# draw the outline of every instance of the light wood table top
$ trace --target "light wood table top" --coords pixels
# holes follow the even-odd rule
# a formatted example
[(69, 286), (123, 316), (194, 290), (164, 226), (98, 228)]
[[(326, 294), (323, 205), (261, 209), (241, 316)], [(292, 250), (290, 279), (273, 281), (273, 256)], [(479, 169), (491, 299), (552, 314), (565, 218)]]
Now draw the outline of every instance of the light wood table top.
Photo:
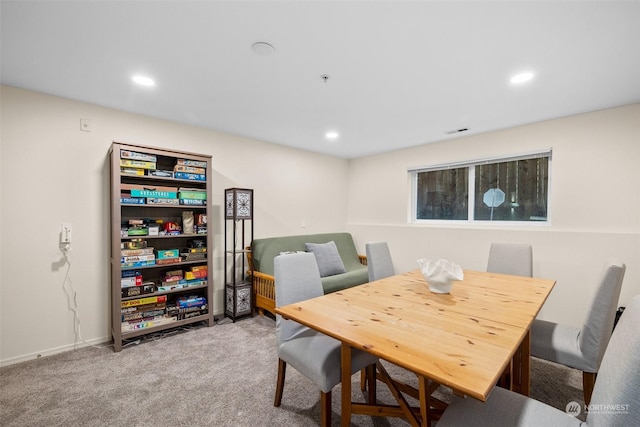
[(550, 280), (464, 270), (464, 280), (455, 282), (449, 294), (436, 294), (429, 291), (427, 284), (419, 270), (413, 271), (286, 306), (277, 308), (276, 313), (333, 337), (354, 348), (364, 350), (426, 378), (478, 399), (484, 401), (520, 346), (528, 335), (530, 326), (556, 282)]

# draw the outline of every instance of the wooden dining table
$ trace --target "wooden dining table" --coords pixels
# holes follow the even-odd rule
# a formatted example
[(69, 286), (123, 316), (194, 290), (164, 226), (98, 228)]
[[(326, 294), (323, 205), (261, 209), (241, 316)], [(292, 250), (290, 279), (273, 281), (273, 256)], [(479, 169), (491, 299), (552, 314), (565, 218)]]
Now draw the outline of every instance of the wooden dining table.
[[(430, 426), (431, 421), (432, 393), (439, 384), (451, 388), (454, 393), (485, 401), (492, 389), (505, 372), (510, 372), (511, 388), (525, 395), (529, 394), (530, 327), (556, 282), (552, 280), (465, 270), (463, 280), (454, 282), (449, 294), (432, 293), (420, 271), (416, 270), (275, 309), (277, 313), (341, 341), (342, 385), (341, 419), (343, 427), (350, 425), (351, 414), (361, 414), (406, 417), (412, 425)], [(381, 405), (374, 401), (359, 403), (351, 401), (351, 353), (353, 348), (365, 351), (412, 372), (417, 376), (418, 387), (412, 387), (392, 379), (379, 362), (377, 373), (379, 379), (386, 383), (398, 402), (397, 406)], [(405, 397), (407, 393), (418, 399), (419, 408), (412, 407)]]

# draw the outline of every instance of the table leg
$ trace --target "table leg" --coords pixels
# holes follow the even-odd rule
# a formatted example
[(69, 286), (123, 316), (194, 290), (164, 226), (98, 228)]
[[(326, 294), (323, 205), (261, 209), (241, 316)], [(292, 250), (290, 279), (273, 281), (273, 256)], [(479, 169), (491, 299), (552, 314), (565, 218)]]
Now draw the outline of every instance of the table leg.
[(367, 380), (368, 394), (367, 403), (373, 405), (377, 404), (376, 403), (377, 381), (376, 366), (374, 363), (366, 368), (367, 376), (366, 374)]
[(513, 369), (511, 382), (512, 384), (512, 390), (529, 397), (530, 391), (530, 360), (531, 354), (530, 331), (527, 332), (513, 358)]
[[(399, 405), (399, 408), (412, 426), (417, 427), (420, 425), (420, 421), (403, 395), (400, 386), (404, 389), (409, 389), (409, 387), (392, 379), (382, 364), (379, 361), (377, 364), (380, 380), (387, 384), (391, 393), (392, 393)], [(421, 394), (419, 389), (417, 396), (420, 401), (421, 411), (423, 407), (423, 403), (428, 404), (429, 396), (428, 383), (425, 383), (425, 389), (423, 394)], [(425, 377), (424, 381), (428, 381)], [(426, 406), (428, 412), (429, 407)], [(417, 397), (414, 392), (414, 397)]]
[(530, 329), (523, 340), (522, 347), (521, 378), (521, 394), (528, 396), (530, 395), (530, 372), (531, 350), (530, 333)]
[(344, 341), (341, 346), (341, 380), (342, 384), (341, 391), (341, 425), (344, 427), (349, 427), (351, 418), (351, 368), (352, 348), (347, 344)]
[(419, 389), (420, 412), (421, 418), (421, 427), (431, 427), (430, 406), (429, 398), (430, 396), (428, 379), (422, 376), (418, 375)]

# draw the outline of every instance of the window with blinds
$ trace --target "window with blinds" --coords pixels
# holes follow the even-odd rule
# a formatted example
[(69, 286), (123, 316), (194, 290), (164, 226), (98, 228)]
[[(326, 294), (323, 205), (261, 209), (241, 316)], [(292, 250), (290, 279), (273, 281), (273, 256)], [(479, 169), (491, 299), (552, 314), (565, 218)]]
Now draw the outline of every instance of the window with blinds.
[(543, 151), (519, 155), (488, 159), (484, 159), (409, 169), (413, 189), (412, 218), (414, 222), (432, 221), (495, 222), (549, 222), (548, 194), (551, 159), (551, 149)]

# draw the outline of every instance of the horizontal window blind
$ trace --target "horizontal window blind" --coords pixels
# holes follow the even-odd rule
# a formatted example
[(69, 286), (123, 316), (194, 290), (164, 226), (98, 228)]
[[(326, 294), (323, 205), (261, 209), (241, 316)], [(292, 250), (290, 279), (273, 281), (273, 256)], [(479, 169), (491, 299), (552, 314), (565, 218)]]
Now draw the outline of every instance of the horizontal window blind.
[(452, 169), (464, 167), (513, 161), (537, 158), (542, 158), (547, 157), (551, 159), (552, 153), (552, 149), (550, 148), (545, 150), (519, 154), (471, 160), (433, 165), (417, 167), (412, 167), (407, 169), (408, 172), (425, 172), (437, 170)]

